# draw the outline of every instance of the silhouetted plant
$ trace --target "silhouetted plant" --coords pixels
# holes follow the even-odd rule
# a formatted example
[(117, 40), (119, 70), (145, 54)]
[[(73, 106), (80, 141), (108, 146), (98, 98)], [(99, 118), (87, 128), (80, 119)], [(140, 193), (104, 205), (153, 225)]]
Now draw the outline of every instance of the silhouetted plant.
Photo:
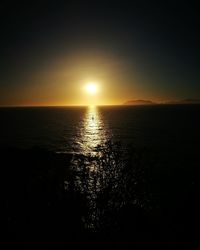
[(72, 159), (72, 156), (67, 154), (58, 154), (37, 148), (26, 150), (9, 149), (1, 152), (1, 158), (5, 165), (2, 169), (2, 182), (6, 195), (3, 203), (6, 208), (7, 220), (9, 221), (8, 230), (8, 236), (10, 231), (15, 232), (17, 240), (27, 243), (34, 241), (37, 246), (38, 242), (44, 246), (65, 246), (67, 241), (87, 232), (106, 231), (112, 232), (116, 230), (121, 230), (124, 221), (131, 218), (131, 213), (138, 215), (137, 207), (140, 211), (145, 209), (148, 198), (146, 191), (145, 180), (146, 166), (141, 160), (143, 156), (130, 147), (126, 147), (119, 143), (114, 143), (110, 141), (105, 144), (97, 147), (94, 154), (86, 155), (75, 155)]
[(107, 227), (116, 227), (117, 220), (113, 217), (124, 207), (130, 205), (137, 208), (144, 209), (148, 207), (148, 195), (145, 183), (145, 174), (147, 166), (145, 162), (143, 162), (142, 156), (132, 147), (123, 146), (120, 142), (114, 143), (109, 141), (103, 145), (97, 146), (94, 155), (82, 155), (74, 156), (72, 163), (72, 169), (75, 174), (75, 185), (77, 190), (86, 195), (88, 204), (88, 216), (85, 220), (87, 228), (96, 231), (105, 229)]
[[(198, 225), (199, 219), (199, 202), (198, 198), (199, 190), (199, 170), (193, 169), (189, 172), (188, 166), (176, 170), (173, 160), (169, 173), (159, 165), (159, 169), (151, 168), (152, 153), (144, 150), (109, 141), (105, 144), (97, 147), (95, 153), (88, 155), (79, 155), (59, 154), (38, 148), (26, 150), (10, 149), (0, 150), (1, 168), (2, 202), (1, 225), (6, 243), (11, 242), (11, 248), (24, 245), (25, 250), (31, 244), (34, 249), (39, 245), (46, 249), (51, 248), (58, 249), (69, 245), (69, 241), (74, 244), (79, 241), (82, 246), (83, 242), (75, 239), (85, 240), (86, 247), (91, 242), (91, 238), (95, 238), (98, 244), (102, 239), (102, 246), (107, 235), (111, 236), (112, 242), (121, 242), (124, 246), (128, 234), (133, 246), (145, 247), (154, 246), (155, 242), (161, 246), (167, 242), (171, 249), (171, 244), (179, 245), (184, 237), (192, 246), (196, 244), (198, 237), (194, 222)], [(91, 234), (89, 232), (100, 232), (104, 234)], [(152, 200), (155, 202), (152, 209)], [(153, 194), (149, 193), (149, 187)], [(187, 181), (191, 178), (193, 182)], [(188, 235), (192, 232), (192, 236)], [(102, 235), (105, 237), (103, 241)]]

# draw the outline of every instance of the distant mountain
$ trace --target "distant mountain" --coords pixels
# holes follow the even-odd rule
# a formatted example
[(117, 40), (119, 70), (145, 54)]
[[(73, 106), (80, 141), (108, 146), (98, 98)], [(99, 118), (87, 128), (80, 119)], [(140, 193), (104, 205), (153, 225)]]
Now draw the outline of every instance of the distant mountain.
[(180, 104), (200, 104), (200, 99), (186, 98), (188, 99), (177, 100), (173, 101), (169, 101), (157, 102), (157, 103), (150, 100), (139, 100), (141, 99), (137, 100), (136, 98), (136, 100), (132, 100), (126, 101), (123, 105), (152, 105), (161, 104), (159, 105), (175, 104), (173, 105)]
[(150, 105), (157, 104), (149, 100), (130, 100), (128, 101), (127, 101), (123, 104), (126, 105)]
[(174, 101), (170, 101), (163, 103), (166, 104), (200, 104), (200, 99), (195, 99), (189, 98), (187, 99), (180, 100)]
[(179, 102), (183, 103), (200, 103), (200, 99), (185, 99)]

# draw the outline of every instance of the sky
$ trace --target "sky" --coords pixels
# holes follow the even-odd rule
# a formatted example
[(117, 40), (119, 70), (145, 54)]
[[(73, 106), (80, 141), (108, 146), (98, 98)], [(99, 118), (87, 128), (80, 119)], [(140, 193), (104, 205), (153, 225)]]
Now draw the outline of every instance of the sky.
[[(188, 98), (200, 99), (200, 83), (199, 64), (200, 51), (199, 47), (200, 41), (199, 29), (200, 25), (199, 7), (197, 3), (190, 1), (116, 1), (45, 1), (14, 1), (0, 1), (0, 28), (1, 32), (0, 47), (0, 106), (14, 105), (18, 106), (47, 105), (86, 105), (93, 103), (101, 105), (120, 104), (132, 99), (146, 99), (159, 102), (176, 100)], [(97, 83), (99, 91), (94, 97), (85, 92), (85, 85), (89, 82)]]

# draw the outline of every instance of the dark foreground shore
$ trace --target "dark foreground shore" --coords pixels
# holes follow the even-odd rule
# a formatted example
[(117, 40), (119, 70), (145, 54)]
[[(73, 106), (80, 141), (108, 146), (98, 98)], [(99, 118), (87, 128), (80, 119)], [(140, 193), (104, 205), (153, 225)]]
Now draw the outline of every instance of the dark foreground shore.
[(128, 248), (139, 248), (170, 249), (174, 247), (179, 248), (185, 247), (189, 248), (200, 247), (199, 229), (200, 215), (199, 196), (200, 198), (199, 171), (198, 166), (185, 161), (185, 165), (179, 166), (174, 162), (169, 170), (162, 170), (155, 161), (149, 160), (148, 153), (137, 151), (124, 153), (120, 145), (114, 147), (108, 144), (108, 148), (99, 148), (101, 158), (89, 156), (88, 157), (59, 154), (38, 148), (33, 148), (25, 150), (10, 148), (0, 150), (1, 170), (1, 202), (2, 206), (1, 219), (1, 243), (4, 249), (35, 249), (39, 248), (48, 249), (74, 249), (119, 247)]

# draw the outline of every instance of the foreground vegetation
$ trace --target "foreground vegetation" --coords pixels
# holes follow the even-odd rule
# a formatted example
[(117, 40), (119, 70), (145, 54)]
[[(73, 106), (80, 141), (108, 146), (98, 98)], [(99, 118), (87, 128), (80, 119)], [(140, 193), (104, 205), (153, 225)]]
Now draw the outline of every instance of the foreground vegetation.
[(130, 244), (136, 248), (160, 248), (185, 245), (192, 247), (199, 245), (198, 231), (194, 229), (195, 225), (199, 220), (198, 200), (199, 182), (191, 175), (173, 171), (173, 175), (162, 174), (158, 169), (157, 162), (150, 156), (148, 151), (124, 146), (119, 143), (108, 142), (104, 145), (98, 146), (94, 155), (73, 155), (51, 152), (38, 148), (33, 148), (28, 150), (12, 149), (2, 149), (0, 156), (3, 164), (1, 168), (2, 199), (3, 209), (1, 221), (4, 242), (9, 247), (19, 247), (27, 249), (39, 247), (48, 248), (65, 248), (72, 243), (74, 247), (117, 246), (121, 244), (124, 248)]

